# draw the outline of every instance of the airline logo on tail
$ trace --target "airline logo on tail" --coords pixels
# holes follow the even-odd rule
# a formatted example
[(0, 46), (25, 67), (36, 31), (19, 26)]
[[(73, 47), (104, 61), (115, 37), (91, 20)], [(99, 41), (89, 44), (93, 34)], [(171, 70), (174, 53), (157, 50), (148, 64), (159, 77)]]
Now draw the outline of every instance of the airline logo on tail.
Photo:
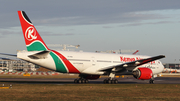
[(79, 70), (74, 67), (62, 54), (56, 51), (52, 50), (49, 49), (46, 45), (36, 29), (24, 11), (18, 11), (18, 13), (22, 29), (26, 45), (28, 51), (40, 51), (41, 56), (44, 52), (41, 51), (45, 51), (48, 50), (50, 51), (49, 55), (50, 54), (54, 61), (56, 68), (56, 70), (61, 72), (64, 73), (80, 73)]
[(49, 50), (45, 43), (44, 42), (34, 26), (24, 11), (18, 11), (18, 13), (22, 29), (26, 45), (28, 51), (38, 51)]
[(36, 33), (34, 28), (32, 27), (28, 27), (26, 30), (25, 34), (25, 38), (29, 41), (31, 41), (35, 39), (37, 39)]

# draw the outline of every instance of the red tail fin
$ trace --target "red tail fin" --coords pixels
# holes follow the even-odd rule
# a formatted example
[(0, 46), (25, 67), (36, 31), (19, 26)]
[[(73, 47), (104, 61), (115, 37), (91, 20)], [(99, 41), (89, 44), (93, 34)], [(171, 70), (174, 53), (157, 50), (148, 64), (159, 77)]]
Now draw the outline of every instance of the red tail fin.
[(49, 50), (45, 43), (44, 42), (34, 26), (24, 11), (18, 11), (18, 13), (22, 29), (26, 45), (28, 51), (38, 51)]

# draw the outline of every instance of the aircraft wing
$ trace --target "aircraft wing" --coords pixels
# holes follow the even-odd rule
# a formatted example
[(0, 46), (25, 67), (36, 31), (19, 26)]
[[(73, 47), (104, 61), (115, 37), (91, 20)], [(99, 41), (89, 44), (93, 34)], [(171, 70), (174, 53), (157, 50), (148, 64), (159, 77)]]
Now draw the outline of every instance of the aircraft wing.
[(160, 56), (156, 56), (144, 59), (134, 61), (130, 62), (127, 62), (122, 64), (109, 67), (101, 69), (100, 71), (112, 71), (113, 68), (115, 68), (115, 72), (120, 72), (122, 70), (132, 70), (136, 67), (150, 62), (153, 61), (166, 57), (163, 55), (158, 55)]
[(50, 52), (51, 51), (41, 51), (32, 55), (27, 56), (34, 59), (45, 59), (46, 57)]
[(0, 53), (0, 55), (14, 56), (17, 57), (17, 55), (4, 53)]
[[(17, 55), (4, 53), (0, 53), (0, 55), (4, 55), (9, 56), (17, 57)], [(12, 58), (8, 58), (0, 57), (1, 60), (15, 60)]]
[(0, 57), (0, 59), (5, 60), (10, 60), (12, 59)]

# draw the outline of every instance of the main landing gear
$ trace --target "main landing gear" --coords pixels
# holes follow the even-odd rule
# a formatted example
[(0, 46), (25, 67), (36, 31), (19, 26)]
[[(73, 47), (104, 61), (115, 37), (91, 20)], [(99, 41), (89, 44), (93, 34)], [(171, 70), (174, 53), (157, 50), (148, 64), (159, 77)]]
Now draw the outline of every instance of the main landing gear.
[(117, 79), (113, 79), (107, 78), (109, 79), (106, 79), (102, 82), (105, 84), (118, 84), (118, 80)]
[(109, 74), (109, 78), (106, 79), (102, 82), (105, 84), (118, 84), (118, 80), (113, 78), (115, 77), (115, 72), (116, 68), (113, 68), (111, 72)]
[[(149, 81), (149, 84), (154, 84), (154, 74)], [(155, 75), (155, 77), (156, 77), (156, 76)]]
[(75, 78), (74, 83), (77, 83), (82, 84), (80, 83), (84, 84), (82, 83), (88, 83), (88, 80), (83, 78), (78, 78), (80, 79), (76, 79)]
[(154, 84), (154, 80), (152, 79), (150, 79), (149, 82), (150, 84)]

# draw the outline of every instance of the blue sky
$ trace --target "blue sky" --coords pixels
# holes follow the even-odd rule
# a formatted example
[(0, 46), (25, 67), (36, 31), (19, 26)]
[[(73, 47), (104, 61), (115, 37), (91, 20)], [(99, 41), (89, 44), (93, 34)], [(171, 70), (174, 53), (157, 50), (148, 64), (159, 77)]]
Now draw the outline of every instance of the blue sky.
[(24, 0), (6, 1), (8, 0), (0, 0), (0, 52), (5, 53), (9, 53), (16, 54), (17, 50), (25, 50), (26, 48), (21, 29), (17, 12), (19, 10), (24, 10), (27, 14), (44, 40), (46, 44), (65, 44), (80, 45), (80, 50), (91, 52), (97, 51), (114, 50), (120, 50), (118, 49), (127, 50), (139, 50), (141, 51), (137, 54), (154, 56), (163, 54), (167, 57), (161, 61), (164, 63), (180, 63), (179, 58), (180, 60), (180, 39), (180, 1), (178, 0), (110, 0), (112, 1), (106, 0), (57, 0), (45, 0), (41, 1), (33, 0), (28, 1)]

